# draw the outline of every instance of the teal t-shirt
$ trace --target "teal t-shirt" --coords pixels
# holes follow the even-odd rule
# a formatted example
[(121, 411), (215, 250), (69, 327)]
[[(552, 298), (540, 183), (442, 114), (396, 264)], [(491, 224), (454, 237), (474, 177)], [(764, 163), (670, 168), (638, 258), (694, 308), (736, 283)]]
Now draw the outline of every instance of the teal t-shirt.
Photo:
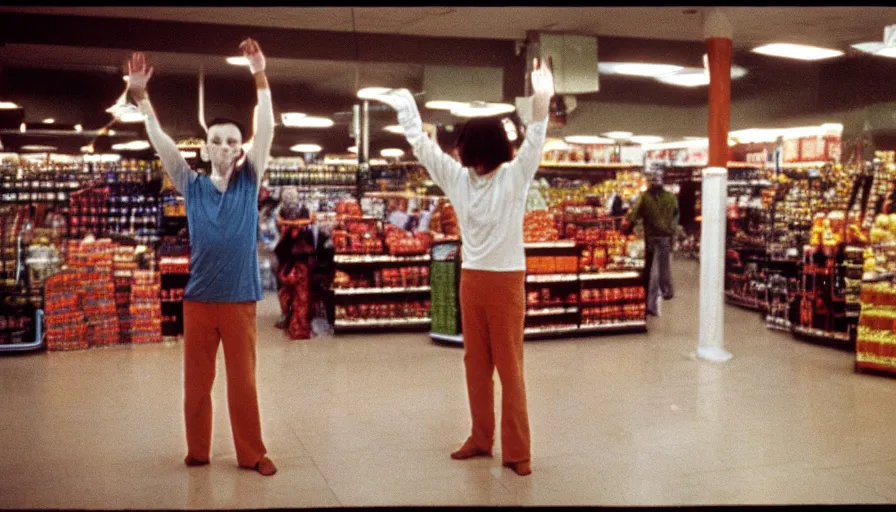
[(223, 194), (214, 185), (209, 176), (200, 174), (194, 179), (186, 179), (184, 192), (191, 246), (190, 275), (184, 294), (185, 300), (205, 302), (243, 302), (258, 301), (263, 298), (257, 252), (258, 220), (258, 186), (256, 178), (256, 171), (247, 158)]

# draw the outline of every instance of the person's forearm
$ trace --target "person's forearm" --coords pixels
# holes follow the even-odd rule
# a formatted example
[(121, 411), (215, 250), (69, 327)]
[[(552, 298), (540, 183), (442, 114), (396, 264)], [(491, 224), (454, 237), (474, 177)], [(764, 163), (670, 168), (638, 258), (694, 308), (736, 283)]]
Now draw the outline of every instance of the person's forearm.
[(259, 71), (252, 74), (257, 91), (257, 106), (255, 110), (253, 140), (248, 155), (256, 170), (259, 190), (266, 170), (268, 157), (273, 143), (275, 122), (272, 103), (271, 93), (265, 71)]
[(158, 154), (164, 168), (180, 192), (186, 178), (186, 171), (188, 167), (184, 158), (177, 147), (175, 141), (162, 130), (145, 90), (138, 93), (132, 93), (141, 111), (146, 117), (146, 127), (147, 135), (153, 147)]

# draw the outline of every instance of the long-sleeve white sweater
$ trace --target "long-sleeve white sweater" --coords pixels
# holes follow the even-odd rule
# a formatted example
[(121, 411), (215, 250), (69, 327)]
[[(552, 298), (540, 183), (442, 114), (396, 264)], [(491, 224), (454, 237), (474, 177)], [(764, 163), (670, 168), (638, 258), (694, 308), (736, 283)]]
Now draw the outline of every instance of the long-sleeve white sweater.
[(438, 144), (419, 131), (419, 114), (399, 111), (399, 118), (415, 155), (427, 170), (432, 179), (445, 193), (454, 207), (461, 230), (463, 260), (461, 268), (492, 271), (526, 271), (523, 237), (523, 223), (529, 187), (540, 164), (548, 120), (530, 123), (525, 138), (516, 157), (485, 176), (479, 176), (474, 170), (466, 168), (441, 150)]

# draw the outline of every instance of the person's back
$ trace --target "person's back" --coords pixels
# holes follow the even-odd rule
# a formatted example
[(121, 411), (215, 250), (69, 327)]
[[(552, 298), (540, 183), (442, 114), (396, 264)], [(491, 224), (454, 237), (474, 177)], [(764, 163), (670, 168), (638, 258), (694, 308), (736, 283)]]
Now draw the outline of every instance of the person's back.
[(636, 215), (642, 219), (645, 233), (645, 237), (673, 237), (677, 228), (679, 214), (677, 200), (674, 194), (660, 187), (653, 187), (643, 194), (636, 208), (638, 210)]

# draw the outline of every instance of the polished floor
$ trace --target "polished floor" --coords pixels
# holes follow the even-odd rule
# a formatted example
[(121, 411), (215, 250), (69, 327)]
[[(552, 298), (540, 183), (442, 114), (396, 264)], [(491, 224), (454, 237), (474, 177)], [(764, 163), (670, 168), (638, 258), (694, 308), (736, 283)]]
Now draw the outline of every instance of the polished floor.
[(726, 346), (735, 356), (724, 364), (693, 359), (697, 341), (697, 263), (675, 262), (676, 299), (663, 305), (663, 317), (651, 319), (648, 334), (528, 342), (525, 347), (526, 375), (533, 440), (533, 474), (523, 478), (500, 466), (500, 458), (453, 462), (448, 454), (465, 439), (469, 426), (460, 347), (433, 344), (425, 334), (346, 335), (292, 342), (274, 327), (277, 303), (270, 297), (259, 308), (259, 389), (265, 441), (280, 472), (269, 478), (237, 468), (226, 411), (223, 355), (219, 352), (219, 377), (214, 387), (215, 426), (212, 465), (191, 469), (182, 464), (185, 448), (182, 414), (182, 347), (177, 344), (0, 357), (0, 508), (239, 508), (428, 505), (676, 505), (896, 503), (896, 379), (855, 374), (852, 353), (794, 340), (789, 334), (769, 331), (755, 312), (726, 308)]

